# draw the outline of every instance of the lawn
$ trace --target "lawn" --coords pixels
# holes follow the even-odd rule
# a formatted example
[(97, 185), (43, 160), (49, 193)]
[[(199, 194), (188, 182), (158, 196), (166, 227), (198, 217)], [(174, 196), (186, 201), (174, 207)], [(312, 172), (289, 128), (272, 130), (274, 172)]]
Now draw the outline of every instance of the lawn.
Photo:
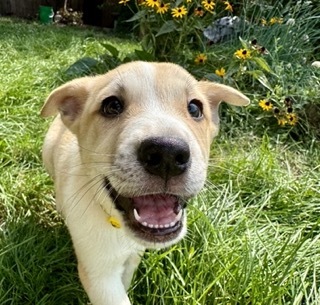
[[(319, 221), (320, 205), (320, 153), (319, 140), (304, 127), (266, 128), (268, 121), (255, 117), (258, 108), (253, 105), (246, 109), (238, 110), (228, 107), (223, 108), (221, 133), (212, 145), (211, 159), (207, 183), (202, 193), (189, 204), (188, 215), (189, 228), (187, 237), (177, 245), (161, 251), (147, 251), (135, 276), (129, 293), (133, 304), (245, 305), (292, 304), (315, 305), (320, 303), (320, 225)], [(44, 26), (33, 23), (4, 18), (0, 18), (0, 190), (0, 304), (29, 305), (88, 304), (88, 300), (77, 278), (76, 262), (69, 236), (61, 218), (55, 211), (53, 187), (52, 182), (43, 168), (41, 160), (41, 146), (45, 132), (50, 122), (41, 118), (39, 114), (42, 104), (50, 91), (71, 77), (66, 72), (68, 67), (83, 57), (97, 58), (105, 51), (104, 44), (110, 44), (118, 48), (123, 56), (140, 46), (128, 36), (117, 37), (101, 31), (71, 27)], [(309, 88), (307, 83), (305, 89), (319, 92), (319, 73), (310, 69), (311, 79), (318, 87)], [(253, 98), (253, 93), (248, 87), (246, 93)]]

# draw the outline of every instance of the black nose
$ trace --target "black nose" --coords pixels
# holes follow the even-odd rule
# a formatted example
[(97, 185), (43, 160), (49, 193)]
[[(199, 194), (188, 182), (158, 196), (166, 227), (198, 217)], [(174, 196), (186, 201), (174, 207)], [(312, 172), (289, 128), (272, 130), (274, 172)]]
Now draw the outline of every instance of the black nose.
[(189, 145), (183, 140), (178, 138), (170, 137), (152, 137), (144, 140), (141, 144), (138, 150), (138, 161), (142, 164), (146, 171), (154, 175), (159, 176), (167, 181), (170, 178), (181, 174), (188, 168), (190, 157), (190, 152)]

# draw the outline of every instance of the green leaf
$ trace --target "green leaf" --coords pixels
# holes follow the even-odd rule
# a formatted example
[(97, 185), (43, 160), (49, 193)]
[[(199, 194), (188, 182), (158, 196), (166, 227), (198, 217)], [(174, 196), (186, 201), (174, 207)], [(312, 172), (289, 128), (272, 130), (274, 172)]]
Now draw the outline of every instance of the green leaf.
[(119, 51), (113, 46), (109, 44), (105, 43), (101, 43), (104, 48), (111, 53), (112, 56), (118, 58), (119, 54)]
[(221, 77), (218, 76), (214, 73), (207, 73), (204, 75), (204, 79), (208, 79), (210, 81), (217, 82), (221, 82)]
[(103, 63), (104, 64), (106, 69), (109, 70), (114, 68), (120, 64), (121, 64), (121, 60), (117, 57), (115, 57), (109, 54), (110, 53), (106, 53), (102, 55), (99, 58)]
[(270, 67), (264, 58), (260, 57), (253, 57), (252, 60), (256, 62), (260, 68), (261, 67), (264, 70), (270, 73), (272, 73), (272, 71)]
[(245, 40), (240, 37), (239, 36), (240, 43), (241, 41), (242, 48), (247, 49), (248, 49), (248, 44)]
[(69, 67), (68, 68), (66, 71), (66, 73), (67, 75), (75, 77), (88, 74), (99, 64), (99, 61), (95, 59), (88, 57), (84, 57), (78, 60)]
[(154, 56), (150, 53), (144, 50), (135, 50), (134, 52), (137, 57), (138, 60), (149, 61), (153, 61), (155, 60)]
[(155, 37), (175, 31), (177, 28), (175, 22), (172, 20), (168, 21), (166, 21), (162, 26), (158, 32), (155, 36)]
[(271, 91), (273, 91), (273, 90), (267, 78), (264, 73), (260, 70), (254, 70), (252, 71), (248, 71), (247, 73), (253, 76), (253, 78), (257, 79), (262, 85)]
[(144, 10), (142, 10), (138, 12), (132, 17), (125, 21), (127, 22), (131, 22), (139, 20), (145, 17), (146, 15), (146, 11)]

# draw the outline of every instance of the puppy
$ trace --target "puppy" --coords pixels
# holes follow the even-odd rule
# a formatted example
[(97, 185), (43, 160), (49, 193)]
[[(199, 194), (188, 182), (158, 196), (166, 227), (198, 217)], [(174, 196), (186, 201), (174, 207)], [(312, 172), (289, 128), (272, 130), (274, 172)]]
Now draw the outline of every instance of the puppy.
[(126, 291), (145, 248), (160, 248), (169, 246), (179, 241), (186, 234), (186, 202), (200, 191), (205, 182), (211, 141), (219, 130), (218, 106), (222, 100), (233, 105), (241, 106), (249, 103), (248, 98), (236, 90), (224, 85), (203, 81), (198, 81), (182, 68), (174, 64), (162, 63), (132, 62), (120, 66), (104, 75), (80, 78), (69, 82), (53, 91), (48, 98), (41, 112), (42, 117), (57, 115), (46, 136), (43, 148), (43, 159), (46, 168), (54, 180), (57, 207), (64, 217), (72, 238), (77, 258), (80, 279), (93, 305), (131, 305)]

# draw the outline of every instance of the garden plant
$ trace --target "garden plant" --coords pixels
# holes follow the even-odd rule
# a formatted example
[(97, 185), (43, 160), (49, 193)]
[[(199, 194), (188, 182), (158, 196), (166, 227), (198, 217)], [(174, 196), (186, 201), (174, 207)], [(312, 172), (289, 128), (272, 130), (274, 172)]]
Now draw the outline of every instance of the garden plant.
[[(188, 205), (189, 231), (185, 239), (173, 247), (160, 251), (150, 251), (146, 253), (132, 283), (129, 293), (133, 304), (248, 305), (316, 305), (320, 303), (320, 225), (319, 220), (320, 198), (320, 69), (311, 66), (312, 61), (319, 60), (319, 9), (316, 1), (178, 1), (152, 1), (140, 2), (120, 0), (118, 4), (128, 18), (119, 27), (119, 32), (110, 33), (83, 27), (47, 25), (0, 17), (0, 304), (24, 305), (89, 304), (77, 276), (77, 267), (69, 235), (60, 216), (55, 210), (53, 185), (42, 166), (41, 145), (49, 123), (38, 116), (44, 100), (51, 90), (68, 80), (82, 75), (100, 73), (130, 59), (173, 61), (183, 66), (199, 79), (206, 79), (227, 84), (239, 89), (251, 98), (251, 105), (242, 110), (223, 105), (221, 111), (221, 133), (212, 146), (209, 173), (204, 191)], [(236, 32), (218, 42), (211, 42), (202, 32), (222, 17), (236, 17), (242, 19)], [(129, 34), (120, 32), (121, 26), (134, 29)]]

